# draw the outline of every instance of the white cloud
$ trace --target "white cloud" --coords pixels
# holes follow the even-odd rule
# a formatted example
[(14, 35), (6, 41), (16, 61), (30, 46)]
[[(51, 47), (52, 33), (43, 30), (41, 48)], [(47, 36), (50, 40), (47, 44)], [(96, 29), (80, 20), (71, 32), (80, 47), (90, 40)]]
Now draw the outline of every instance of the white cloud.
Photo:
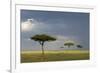
[(31, 28), (33, 28), (35, 24), (31, 23), (33, 22), (33, 19), (27, 19), (27, 21), (21, 23), (21, 27), (22, 31), (29, 31), (33, 29)]

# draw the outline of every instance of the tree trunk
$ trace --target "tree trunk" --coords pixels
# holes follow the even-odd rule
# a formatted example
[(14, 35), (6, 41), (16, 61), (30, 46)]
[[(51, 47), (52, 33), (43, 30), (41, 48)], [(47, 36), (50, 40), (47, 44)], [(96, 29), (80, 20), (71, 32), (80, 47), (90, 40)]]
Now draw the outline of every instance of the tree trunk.
[(70, 48), (70, 45), (68, 45), (68, 48)]
[(44, 49), (42, 44), (42, 54), (44, 57)]
[(42, 52), (43, 62), (45, 60), (44, 51), (44, 43), (42, 43), (41, 47), (42, 45)]

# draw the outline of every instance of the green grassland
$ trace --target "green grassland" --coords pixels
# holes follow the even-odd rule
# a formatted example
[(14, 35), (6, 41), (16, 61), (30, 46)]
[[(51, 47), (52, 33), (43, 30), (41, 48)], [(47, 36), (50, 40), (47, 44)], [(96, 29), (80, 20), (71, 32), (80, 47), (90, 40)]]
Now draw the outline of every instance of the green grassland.
[(46, 59), (43, 59), (42, 52), (40, 51), (22, 51), (21, 54), (21, 63), (25, 63), (38, 62), (42, 62), (55, 61), (62, 61), (75, 60), (89, 60), (89, 51), (85, 51), (81, 50), (83, 51), (79, 50), (65, 50), (63, 51), (45, 51), (45, 53), (44, 58)]

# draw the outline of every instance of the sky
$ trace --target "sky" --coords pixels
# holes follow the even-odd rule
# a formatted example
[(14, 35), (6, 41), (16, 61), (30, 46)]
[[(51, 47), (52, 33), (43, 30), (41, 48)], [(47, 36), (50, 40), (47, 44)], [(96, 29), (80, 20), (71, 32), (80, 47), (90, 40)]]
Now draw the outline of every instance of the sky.
[[(37, 34), (46, 34), (54, 37), (58, 39), (55, 41), (49, 42), (45, 42), (44, 48), (46, 49), (44, 50), (59, 50), (74, 49), (72, 50), (76, 49), (89, 50), (89, 13), (72, 12), (68, 12), (52, 11), (47, 11), (31, 10), (21, 10), (20, 14), (21, 16), (20, 15), (21, 21), (21, 50), (25, 51), (36, 50), (41, 50), (41, 47), (39, 43), (33, 40), (30, 40), (30, 36), (31, 37)], [(73, 42), (74, 44), (74, 46), (71, 46), (69, 49), (67, 46), (63, 46), (65, 45), (63, 44), (67, 42)], [(76, 45), (78, 45), (78, 44), (83, 46), (83, 48), (77, 48)], [(64, 48), (61, 48), (62, 47)]]

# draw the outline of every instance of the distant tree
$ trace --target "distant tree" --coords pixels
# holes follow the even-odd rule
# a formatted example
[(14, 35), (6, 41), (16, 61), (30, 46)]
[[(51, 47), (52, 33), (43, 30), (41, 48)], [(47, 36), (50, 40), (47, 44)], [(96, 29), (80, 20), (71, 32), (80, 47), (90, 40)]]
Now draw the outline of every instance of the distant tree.
[(63, 46), (59, 48), (65, 48)]
[(71, 48), (69, 47), (74, 45), (74, 43), (72, 42), (68, 42), (64, 43), (64, 46), (68, 46), (68, 48)]
[(37, 41), (41, 46), (42, 48), (42, 54), (44, 60), (44, 43), (47, 41), (55, 41), (57, 39), (55, 38), (45, 34), (39, 34), (41, 35), (36, 35), (31, 37), (31, 40)]
[(81, 45), (76, 45), (77, 48), (83, 48), (83, 46)]

